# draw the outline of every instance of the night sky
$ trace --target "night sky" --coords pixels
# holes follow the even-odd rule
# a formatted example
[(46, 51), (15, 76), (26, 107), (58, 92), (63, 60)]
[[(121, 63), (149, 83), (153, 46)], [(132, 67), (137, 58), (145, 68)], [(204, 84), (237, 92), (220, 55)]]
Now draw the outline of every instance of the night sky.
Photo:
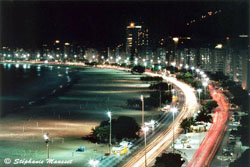
[[(130, 21), (143, 22), (149, 28), (150, 36), (156, 39), (166, 35), (189, 36), (197, 36), (201, 38), (215, 38), (240, 34), (244, 33), (248, 33), (248, 27), (249, 4), (243, 1), (230, 3), (222, 2), (218, 3), (212, 2), (137, 2), (57, 2), (50, 1), (46, 2), (19, 2), (11, 1), (9, 2), (2, 2), (1, 7), (1, 40), (3, 45), (32, 48), (33, 47), (38, 47), (42, 44), (57, 39), (71, 42), (75, 42), (94, 47), (101, 47), (112, 46), (124, 42), (125, 36), (125, 27)], [(208, 11), (214, 11), (219, 9), (223, 11), (220, 14), (210, 17), (204, 21), (198, 21), (194, 24), (190, 26), (186, 25), (187, 21), (201, 17), (202, 14), (207, 14)]]

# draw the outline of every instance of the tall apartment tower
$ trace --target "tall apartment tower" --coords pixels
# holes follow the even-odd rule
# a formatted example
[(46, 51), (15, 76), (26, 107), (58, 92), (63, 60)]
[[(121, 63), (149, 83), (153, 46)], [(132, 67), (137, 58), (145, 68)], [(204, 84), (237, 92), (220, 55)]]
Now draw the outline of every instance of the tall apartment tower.
[(223, 49), (215, 49), (213, 50), (213, 54), (212, 59), (213, 57), (212, 64), (213, 68), (215, 72), (221, 72), (225, 73), (226, 66), (225, 68), (226, 62), (225, 64), (226, 56), (226, 51)]
[(126, 54), (129, 58), (130, 56), (130, 61), (133, 62), (135, 58), (137, 58), (141, 50), (145, 49), (145, 47), (149, 45), (148, 33), (148, 29), (147, 29), (141, 25), (136, 25), (135, 23), (131, 22), (129, 26), (126, 27)]
[(242, 58), (242, 80), (241, 85), (242, 83), (242, 88), (249, 91), (250, 89), (250, 77), (249, 79), (250, 75), (250, 59), (249, 50), (247, 49), (243, 50), (242, 51), (241, 49), (240, 54)]
[(206, 71), (214, 71), (214, 69), (212, 67), (212, 62), (213, 58), (212, 56), (212, 52), (210, 48), (200, 48), (200, 64), (201, 68), (205, 70)]

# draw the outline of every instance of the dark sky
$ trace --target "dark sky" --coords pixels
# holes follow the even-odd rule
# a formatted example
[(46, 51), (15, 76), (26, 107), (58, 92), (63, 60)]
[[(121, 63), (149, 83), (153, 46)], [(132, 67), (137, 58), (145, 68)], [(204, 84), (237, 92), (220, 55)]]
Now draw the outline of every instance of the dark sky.
[[(212, 2), (139, 2), (65, 2), (67, 1), (57, 2), (50, 1), (44, 2), (20, 2), (10, 1), (1, 3), (1, 39), (2, 45), (14, 46), (31, 48), (40, 46), (43, 43), (57, 39), (72, 42), (72, 41), (97, 47), (101, 47), (110, 46), (124, 42), (125, 36), (125, 27), (131, 21), (143, 21), (150, 31), (150, 36), (156, 38), (168, 35), (187, 35), (203, 37), (217, 37), (241, 33), (246, 33), (248, 30), (248, 4), (243, 1), (230, 3), (222, 2), (218, 3)], [(186, 26), (186, 22), (201, 16), (211, 10), (219, 10), (220, 8), (223, 11), (219, 15), (212, 17), (202, 22), (198, 22), (191, 26)]]

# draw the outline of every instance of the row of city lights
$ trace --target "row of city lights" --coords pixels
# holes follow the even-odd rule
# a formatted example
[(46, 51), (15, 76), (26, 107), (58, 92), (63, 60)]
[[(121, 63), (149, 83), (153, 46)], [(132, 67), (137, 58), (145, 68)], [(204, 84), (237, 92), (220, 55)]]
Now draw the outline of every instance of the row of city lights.
[[(146, 143), (146, 137), (148, 130), (149, 132), (149, 127), (147, 126), (145, 126), (144, 119), (144, 99), (143, 95), (141, 95), (142, 107), (142, 129), (144, 133), (145, 147), (145, 165), (147, 165), (147, 161), (146, 154), (147, 154), (146, 149), (147, 144)], [(191, 67), (192, 72), (193, 71), (195, 70), (197, 74), (201, 76), (202, 84), (204, 87), (205, 90), (208, 83), (209, 79), (205, 73), (201, 70), (198, 68)], [(110, 148), (112, 144), (111, 141), (112, 140), (111, 136), (112, 132), (112, 115), (111, 111), (108, 111), (107, 114), (108, 118), (109, 116), (110, 122), (109, 120), (110, 126), (109, 144), (109, 153), (111, 153), (111, 149)], [(43, 135), (44, 139), (47, 146), (47, 156), (49, 160), (49, 144), (50, 140), (49, 139), (49, 135), (48, 133)], [(92, 159), (88, 161), (89, 165), (96, 167), (99, 163), (101, 161), (94, 159)], [(173, 107), (170, 109), (170, 113), (171, 111), (173, 115), (173, 123), (174, 121), (174, 116), (178, 111), (179, 110), (175, 107)], [(173, 132), (173, 152), (174, 150), (174, 126), (172, 126)], [(199, 102), (200, 100), (200, 94), (202, 91), (201, 89), (197, 89), (197, 91), (199, 94)], [(152, 125), (154, 125), (155, 120), (151, 120)], [(185, 65), (185, 68), (187, 69), (190, 67), (187, 65)], [(174, 89), (171, 90), (174, 91)]]
[(222, 12), (220, 11), (222, 10), (219, 10), (215, 11), (214, 12), (212, 11), (206, 12), (208, 13), (200, 16), (202, 17), (195, 19), (193, 19), (185, 24), (188, 26), (198, 21), (201, 21), (207, 18), (208, 17), (215, 15)]

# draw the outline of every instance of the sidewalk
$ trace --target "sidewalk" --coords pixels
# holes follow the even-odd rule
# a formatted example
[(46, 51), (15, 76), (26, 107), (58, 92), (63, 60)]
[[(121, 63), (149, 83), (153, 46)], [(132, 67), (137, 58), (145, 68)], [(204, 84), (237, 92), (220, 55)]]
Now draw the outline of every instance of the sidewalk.
[[(190, 133), (182, 134), (176, 139), (175, 140), (175, 149), (181, 152), (182, 154), (182, 156), (187, 162), (191, 160), (194, 154), (198, 148), (199, 148), (200, 144), (204, 138), (206, 136), (207, 132), (202, 132), (198, 133)], [(186, 166), (186, 163), (182, 165), (185, 166)], [(169, 148), (169, 150), (171, 149), (173, 148)]]

